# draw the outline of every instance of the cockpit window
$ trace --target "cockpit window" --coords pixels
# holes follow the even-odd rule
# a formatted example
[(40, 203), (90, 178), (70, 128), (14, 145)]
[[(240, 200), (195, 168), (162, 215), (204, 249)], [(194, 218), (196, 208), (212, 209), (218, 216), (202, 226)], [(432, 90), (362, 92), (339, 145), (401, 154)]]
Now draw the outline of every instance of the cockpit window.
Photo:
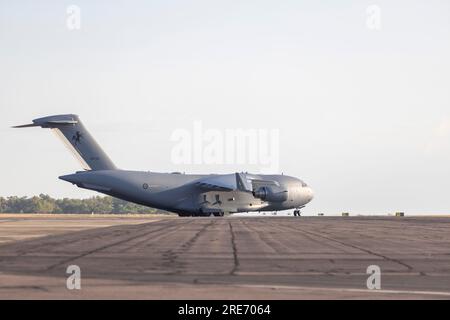
[(304, 181), (300, 180), (302, 188), (303, 187), (307, 187), (307, 185)]

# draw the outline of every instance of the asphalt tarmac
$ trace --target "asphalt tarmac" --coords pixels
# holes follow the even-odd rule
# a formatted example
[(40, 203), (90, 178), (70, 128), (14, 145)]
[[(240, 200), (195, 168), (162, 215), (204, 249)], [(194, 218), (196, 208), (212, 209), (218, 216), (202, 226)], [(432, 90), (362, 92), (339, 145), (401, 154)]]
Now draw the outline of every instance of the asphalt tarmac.
[[(267, 217), (183, 218), (162, 216), (152, 217), (72, 216), (68, 215), (50, 216), (0, 216), (0, 299), (54, 298), (61, 299), (101, 299), (105, 298), (142, 299), (450, 299), (450, 217)], [(77, 265), (81, 271), (81, 289), (69, 290), (66, 285), (69, 276), (66, 272), (69, 265)], [(368, 290), (367, 285), (367, 268), (372, 265), (379, 266), (381, 289)]]

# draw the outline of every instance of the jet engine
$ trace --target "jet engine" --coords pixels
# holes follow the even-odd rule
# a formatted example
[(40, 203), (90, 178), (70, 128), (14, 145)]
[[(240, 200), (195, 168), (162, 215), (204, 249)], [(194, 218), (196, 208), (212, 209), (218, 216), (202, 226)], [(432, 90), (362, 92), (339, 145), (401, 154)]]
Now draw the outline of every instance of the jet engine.
[(265, 186), (262, 187), (260, 187), (254, 191), (253, 192), (253, 196), (260, 199), (264, 201), (273, 202), (283, 202), (287, 200), (288, 198), (288, 191), (279, 187)]

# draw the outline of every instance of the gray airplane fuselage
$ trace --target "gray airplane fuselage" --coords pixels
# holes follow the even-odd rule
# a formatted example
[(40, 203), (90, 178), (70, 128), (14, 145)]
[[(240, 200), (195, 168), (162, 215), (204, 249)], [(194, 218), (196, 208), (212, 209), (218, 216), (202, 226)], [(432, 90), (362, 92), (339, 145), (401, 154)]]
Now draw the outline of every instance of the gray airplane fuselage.
[(34, 119), (32, 124), (15, 126), (19, 128), (38, 127), (52, 129), (62, 140), (79, 161), (86, 171), (82, 171), (60, 177), (60, 179), (73, 183), (79, 187), (99, 192), (132, 202), (177, 213), (181, 216), (203, 216), (212, 215), (221, 216), (227, 213), (258, 211), (277, 211), (291, 209), (295, 209), (294, 214), (299, 215), (299, 209), (313, 199), (313, 191), (301, 180), (293, 177), (282, 175), (259, 175), (244, 173), (196, 175), (173, 173), (160, 173), (122, 170), (118, 169), (108, 156), (89, 133), (77, 115), (71, 114), (63, 114)]
[(209, 177), (219, 177), (228, 175), (195, 175), (175, 173), (160, 173), (120, 170), (100, 170), (96, 171), (84, 171), (59, 177), (61, 179), (72, 183), (82, 188), (93, 190), (128, 201), (160, 209), (175, 212), (183, 216), (198, 215), (206, 215), (218, 213), (229, 213), (259, 211), (275, 211), (300, 208), (312, 200), (313, 194), (312, 189), (299, 179), (284, 175), (250, 175), (254, 178), (277, 181), (282, 189), (287, 191), (286, 200), (274, 202), (266, 201), (256, 197), (250, 192), (236, 190), (230, 191), (202, 190), (194, 183)]

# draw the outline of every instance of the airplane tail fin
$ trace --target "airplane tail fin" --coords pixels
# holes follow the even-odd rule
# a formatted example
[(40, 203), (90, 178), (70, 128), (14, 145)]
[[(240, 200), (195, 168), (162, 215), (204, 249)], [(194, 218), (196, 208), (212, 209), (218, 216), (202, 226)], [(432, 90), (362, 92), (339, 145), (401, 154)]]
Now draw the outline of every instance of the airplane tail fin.
[(77, 115), (69, 114), (65, 115), (57, 115), (34, 119), (32, 124), (23, 125), (12, 127), (16, 128), (39, 127), (52, 129), (61, 139), (69, 149), (81, 163), (83, 168), (86, 170), (112, 170), (116, 169), (115, 165), (97, 143), (84, 126)]

